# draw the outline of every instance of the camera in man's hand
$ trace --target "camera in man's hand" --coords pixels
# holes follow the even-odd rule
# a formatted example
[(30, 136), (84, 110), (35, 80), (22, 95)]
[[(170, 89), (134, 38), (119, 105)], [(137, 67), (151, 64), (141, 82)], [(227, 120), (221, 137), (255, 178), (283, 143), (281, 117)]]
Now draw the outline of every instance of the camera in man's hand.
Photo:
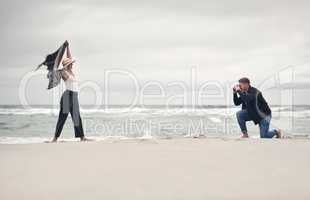
[(238, 84), (233, 87), (233, 91), (236, 92), (241, 91), (241, 89), (239, 84)]

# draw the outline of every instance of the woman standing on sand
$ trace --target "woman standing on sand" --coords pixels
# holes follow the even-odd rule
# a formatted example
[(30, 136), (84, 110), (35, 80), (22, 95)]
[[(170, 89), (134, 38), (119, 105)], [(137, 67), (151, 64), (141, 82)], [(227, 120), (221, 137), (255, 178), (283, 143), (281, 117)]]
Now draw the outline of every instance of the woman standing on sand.
[(72, 58), (69, 46), (69, 43), (67, 43), (67, 57), (63, 59), (62, 63), (63, 67), (62, 74), (62, 79), (64, 80), (66, 88), (61, 98), (59, 115), (57, 123), (54, 137), (51, 142), (57, 142), (69, 113), (70, 113), (74, 124), (75, 137), (79, 137), (81, 141), (89, 141), (85, 138), (80, 114), (78, 98), (78, 83), (76, 79), (75, 75), (72, 70), (74, 61)]

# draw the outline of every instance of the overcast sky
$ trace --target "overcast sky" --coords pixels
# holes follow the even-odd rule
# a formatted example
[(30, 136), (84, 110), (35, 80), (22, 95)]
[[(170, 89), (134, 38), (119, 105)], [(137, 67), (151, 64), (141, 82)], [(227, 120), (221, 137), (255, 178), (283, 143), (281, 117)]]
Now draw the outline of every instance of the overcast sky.
[[(295, 68), (296, 77), (295, 83), (290, 85), (301, 90), (295, 94), (297, 99), (302, 103), (306, 103), (305, 99), (309, 98), (310, 56), (310, 27), (309, 23), (310, 15), (310, 0), (301, 1), (277, 0), (272, 1), (228, 0), (221, 1), (197, 0), (155, 0), (151, 1), (123, 0), (51, 1), (47, 2), (30, 0), (26, 1), (16, 1), (12, 0), (0, 2), (0, 21), (1, 25), (0, 38), (1, 43), (0, 56), (0, 66), (2, 71), (0, 75), (0, 104), (19, 104), (18, 90), (21, 80), (26, 73), (31, 71), (42, 61), (47, 54), (57, 49), (64, 40), (68, 39), (71, 45), (73, 57), (77, 60), (75, 67), (82, 82), (88, 80), (96, 83), (104, 93), (104, 70), (125, 70), (134, 75), (141, 87), (148, 81), (156, 81), (164, 86), (168, 96), (176, 92), (178, 88), (169, 88), (166, 84), (173, 81), (183, 81), (190, 88), (192, 66), (196, 69), (198, 86), (207, 81), (217, 81), (222, 85), (231, 84), (242, 76), (250, 77), (254, 85), (259, 87), (265, 79), (272, 88), (273, 81), (282, 83), (289, 80), (278, 80), (278, 75), (288, 66), (301, 65)], [(115, 75), (111, 79), (110, 91), (108, 99), (110, 104), (129, 104), (134, 94), (134, 89), (131, 79), (126, 76)], [(47, 80), (43, 74), (30, 80), (27, 89), (27, 98), (31, 104), (51, 104), (52, 91), (46, 91)], [(80, 97), (83, 104), (90, 104), (95, 100), (90, 90), (81, 91)], [(280, 98), (274, 96), (273, 92), (266, 91), (266, 98), (271, 101)], [(162, 103), (155, 98), (148, 103)], [(214, 103), (225, 103), (225, 99)], [(209, 100), (206, 104), (215, 102)], [(279, 99), (274, 102), (279, 104)]]

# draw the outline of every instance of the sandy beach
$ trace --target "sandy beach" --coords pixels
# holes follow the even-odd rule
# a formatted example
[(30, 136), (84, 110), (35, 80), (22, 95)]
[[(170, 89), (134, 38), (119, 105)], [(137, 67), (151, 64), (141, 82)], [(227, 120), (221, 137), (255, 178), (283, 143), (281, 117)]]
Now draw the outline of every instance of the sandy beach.
[(155, 199), (244, 199), (310, 199), (310, 190), (309, 186), (310, 174), (310, 140), (304, 139), (263, 140), (259, 139), (199, 139), (141, 140), (114, 141), (90, 142), (83, 143), (75, 142), (69, 142), (53, 144), (38, 144), (0, 145), (0, 200), (14, 200), (27, 199), (31, 200), (56, 199), (110, 199)]

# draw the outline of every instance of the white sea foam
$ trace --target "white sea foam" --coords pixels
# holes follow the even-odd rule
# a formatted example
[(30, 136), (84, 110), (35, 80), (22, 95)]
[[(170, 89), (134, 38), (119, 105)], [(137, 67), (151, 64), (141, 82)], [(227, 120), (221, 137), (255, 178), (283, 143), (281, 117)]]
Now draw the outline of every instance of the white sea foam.
[[(0, 144), (32, 144), (45, 143), (49, 142), (52, 138), (34, 137), (6, 137), (2, 136), (4, 137), (0, 137)], [(155, 138), (154, 137), (147, 135), (143, 135), (145, 136), (138, 137), (134, 137), (116, 136), (97, 136), (87, 137), (93, 141), (102, 141), (110, 143), (125, 141), (139, 141), (152, 140)], [(68, 142), (79, 142), (79, 139), (75, 138), (62, 138), (58, 140), (59, 143)]]
[[(51, 140), (51, 138), (39, 137), (6, 137), (2, 136), (4, 137), (0, 137), (0, 144), (30, 144), (45, 143)], [(75, 138), (63, 138), (65, 139), (60, 139), (57, 141), (62, 142), (72, 142), (79, 141), (79, 139)], [(99, 138), (98, 141), (100, 140)]]
[(45, 114), (49, 115), (53, 113), (53, 109), (47, 108), (33, 108), (29, 109), (25, 108), (0, 108), (0, 114), (5, 115), (32, 115), (41, 114)]
[[(156, 109), (135, 107), (130, 109), (118, 108), (107, 108), (93, 109), (81, 108), (80, 110), (82, 114), (140, 114), (144, 114), (168, 116), (182, 115), (193, 116), (218, 115), (223, 117), (228, 116), (233, 116), (240, 108), (236, 107), (230, 108), (197, 108), (193, 109), (189, 108), (158, 108)], [(60, 109), (56, 108), (0, 108), (0, 114), (3, 115), (57, 115)], [(284, 117), (292, 117), (290, 116), (299, 117), (310, 117), (310, 110), (308, 109), (296, 111), (292, 111), (290, 107), (276, 107), (272, 109), (275, 114), (280, 115)]]
[(216, 123), (220, 123), (222, 121), (218, 118), (214, 117), (209, 117), (208, 120), (209, 118), (212, 122)]
[(37, 137), (0, 137), (0, 144), (29, 144), (38, 143), (42, 143), (49, 140), (47, 139), (49, 138)]

